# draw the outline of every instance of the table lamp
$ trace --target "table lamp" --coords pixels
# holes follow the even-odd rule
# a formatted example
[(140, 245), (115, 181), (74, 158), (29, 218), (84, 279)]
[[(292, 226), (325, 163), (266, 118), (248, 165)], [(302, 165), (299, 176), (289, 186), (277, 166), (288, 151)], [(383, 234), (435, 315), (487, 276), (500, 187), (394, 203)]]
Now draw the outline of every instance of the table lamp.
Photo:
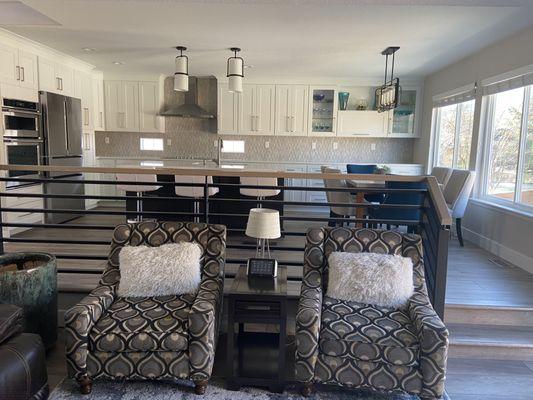
[(248, 275), (266, 276), (277, 277), (277, 261), (271, 259), (269, 243), (269, 239), (275, 239), (281, 237), (280, 226), (280, 222), (279, 211), (265, 208), (251, 208), (249, 215), (245, 233), (248, 237), (257, 238), (256, 254), (255, 258), (248, 260)]
[(279, 211), (265, 208), (252, 208), (250, 211), (245, 234), (249, 237), (256, 238), (257, 240), (256, 253), (256, 257), (265, 258), (265, 254), (270, 258), (269, 240), (278, 238), (281, 236), (280, 229), (280, 224)]

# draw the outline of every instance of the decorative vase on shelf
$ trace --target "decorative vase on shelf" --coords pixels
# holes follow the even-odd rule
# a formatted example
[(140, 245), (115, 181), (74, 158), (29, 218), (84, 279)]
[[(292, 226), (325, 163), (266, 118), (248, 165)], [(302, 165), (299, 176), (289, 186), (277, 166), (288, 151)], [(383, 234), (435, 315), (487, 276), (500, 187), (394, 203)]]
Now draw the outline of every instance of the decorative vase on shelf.
[(339, 101), (339, 106), (340, 110), (346, 110), (347, 108), (349, 96), (349, 92), (340, 92), (338, 93)]

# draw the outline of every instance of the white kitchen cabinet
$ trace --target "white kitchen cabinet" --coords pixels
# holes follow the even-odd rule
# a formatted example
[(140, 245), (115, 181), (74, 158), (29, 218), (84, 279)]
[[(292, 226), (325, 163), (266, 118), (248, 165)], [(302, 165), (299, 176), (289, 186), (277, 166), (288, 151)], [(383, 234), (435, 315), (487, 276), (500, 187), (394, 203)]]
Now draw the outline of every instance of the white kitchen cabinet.
[[(38, 224), (43, 223), (43, 215), (45, 214), (23, 211), (21, 212), (7, 212), (3, 213), (3, 222), (19, 223)], [(2, 205), (7, 208), (24, 208), (43, 209), (43, 202), (42, 198), (28, 197), (7, 197), (2, 200)], [(43, 194), (42, 185), (30, 185), (17, 188), (8, 189), (11, 194)], [(8, 227), (3, 229), (4, 237), (8, 237), (31, 228)]]
[(337, 91), (336, 86), (310, 86), (309, 90), (308, 125), (308, 132), (309, 136), (323, 136), (328, 137), (336, 135), (336, 122), (338, 106)]
[(127, 131), (132, 132), (139, 131), (139, 87), (138, 82), (130, 81), (105, 81), (104, 85), (105, 91), (105, 105), (106, 129), (112, 131)]
[(421, 88), (404, 88), (401, 93), (400, 100), (398, 107), (387, 112), (387, 122), (386, 131), (389, 137), (406, 138), (412, 138), (419, 137), (418, 128), (418, 121), (421, 109)]
[(388, 118), (388, 113), (379, 113), (374, 110), (338, 110), (337, 132), (337, 136), (346, 137), (383, 137), (387, 136)]
[(0, 82), (6, 83), (23, 87), (34, 89), (38, 89), (37, 70), (37, 56), (31, 53), (4, 44), (0, 44)]
[(160, 117), (158, 116), (159, 108), (159, 86), (158, 82), (143, 82), (139, 82), (139, 120), (140, 132), (157, 132), (161, 130)]
[(105, 110), (105, 127), (107, 131), (146, 132), (158, 132), (163, 128), (158, 115), (159, 103), (159, 87), (157, 82), (143, 81), (104, 81), (104, 88)]
[(239, 130), (239, 117), (240, 104), (242, 101), (241, 95), (233, 92), (228, 92), (226, 84), (218, 84), (217, 109), (217, 129), (219, 134), (236, 134)]
[[(287, 201), (302, 202), (306, 201), (306, 191), (300, 190), (285, 190), (285, 196), (284, 200)], [(300, 178), (287, 178), (284, 185), (292, 187), (307, 187), (306, 179)], [(305, 173), (306, 171), (306, 165), (288, 165), (284, 167), (286, 172)], [(302, 207), (300, 206), (294, 206), (297, 207)]]
[(92, 98), (92, 80), (90, 75), (84, 72), (78, 71), (74, 71), (74, 97), (81, 99), (82, 132), (89, 132), (93, 131), (93, 114), (94, 112)]
[(92, 91), (93, 115), (93, 126), (95, 130), (105, 130), (104, 105), (104, 93), (103, 80), (101, 75), (93, 75), (92, 80)]
[[(82, 138), (83, 166), (88, 167), (92, 167), (96, 166), (95, 147), (95, 136), (94, 132), (84, 132)], [(84, 189), (85, 194), (88, 195), (95, 196), (99, 194), (99, 187), (107, 185), (85, 184)], [(86, 209), (94, 208), (97, 204), (97, 199), (85, 199), (85, 205)], [(98, 180), (100, 174), (88, 173), (84, 173), (84, 180)]]
[(266, 85), (244, 84), (242, 93), (234, 93), (228, 92), (226, 85), (220, 84), (218, 87), (218, 133), (223, 134), (245, 134), (274, 135), (275, 95), (275, 85)]
[(70, 96), (74, 95), (74, 69), (69, 66), (47, 59), (43, 57), (39, 57), (38, 61), (39, 79), (39, 90), (46, 91)]
[(309, 90), (307, 85), (276, 85), (275, 114), (275, 133), (278, 135), (307, 136), (307, 130), (308, 96)]
[(244, 85), (242, 95), (242, 108), (237, 112), (241, 115), (240, 121), (239, 132), (246, 134), (250, 133), (254, 134), (269, 135), (274, 135), (274, 129), (275, 92), (275, 85)]

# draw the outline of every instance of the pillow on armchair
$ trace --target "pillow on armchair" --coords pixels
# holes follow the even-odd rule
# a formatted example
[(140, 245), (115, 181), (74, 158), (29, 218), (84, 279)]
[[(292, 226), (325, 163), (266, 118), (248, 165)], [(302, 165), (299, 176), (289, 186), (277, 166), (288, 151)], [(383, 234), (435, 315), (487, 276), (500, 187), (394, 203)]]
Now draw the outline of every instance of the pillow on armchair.
[(177, 295), (196, 292), (201, 282), (201, 269), (200, 260), (203, 252), (199, 244), (187, 242), (164, 244), (158, 247), (140, 246), (126, 246), (122, 248), (119, 255), (120, 281), (117, 294), (122, 297), (147, 297), (173, 295)]
[(397, 308), (405, 305), (413, 293), (414, 288), (413, 281), (413, 267), (411, 259), (397, 255), (371, 253), (365, 252), (359, 253), (339, 252), (332, 252), (328, 258), (329, 270), (327, 296), (344, 301), (352, 301), (379, 306)]

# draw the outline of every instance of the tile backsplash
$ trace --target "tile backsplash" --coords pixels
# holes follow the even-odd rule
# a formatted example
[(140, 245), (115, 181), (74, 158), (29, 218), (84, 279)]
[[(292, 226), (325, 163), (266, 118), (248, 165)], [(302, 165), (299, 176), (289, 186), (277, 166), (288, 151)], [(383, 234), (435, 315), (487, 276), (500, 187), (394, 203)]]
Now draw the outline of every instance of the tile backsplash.
[[(256, 136), (230, 135), (217, 135), (203, 129), (202, 125), (210, 122), (203, 120), (184, 118), (167, 117), (165, 133), (96, 132), (96, 157), (139, 158), (185, 158), (214, 159), (217, 155), (217, 149), (214, 144), (218, 138), (245, 140), (245, 153), (221, 153), (221, 159), (226, 160), (277, 162), (314, 162), (319, 163), (340, 162), (411, 163), (413, 154), (413, 139), (361, 138), (328, 138), (306, 137)], [(164, 151), (140, 151), (140, 137), (164, 138)], [(109, 138), (109, 144), (106, 143), (105, 137)], [(334, 150), (335, 142), (338, 149)]]

